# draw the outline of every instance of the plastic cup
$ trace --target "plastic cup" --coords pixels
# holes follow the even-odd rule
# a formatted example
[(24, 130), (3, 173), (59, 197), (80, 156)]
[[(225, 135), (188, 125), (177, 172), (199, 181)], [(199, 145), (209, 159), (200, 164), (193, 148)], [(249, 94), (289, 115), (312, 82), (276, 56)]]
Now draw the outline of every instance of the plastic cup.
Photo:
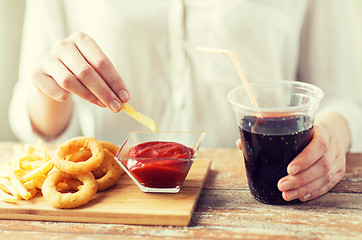
[(238, 87), (230, 91), (228, 95), (228, 99), (231, 104), (235, 114), (239, 128), (249, 188), (255, 199), (263, 203), (270, 204), (282, 204), (289, 203), (282, 198), (282, 193), (278, 190), (277, 185), (278, 181), (283, 177), (287, 175), (287, 166), (306, 146), (311, 141), (313, 133), (314, 117), (320, 101), (323, 97), (323, 91), (319, 88), (310, 84), (294, 81), (274, 81), (270, 82), (256, 82), (250, 84), (250, 88), (258, 104), (258, 109), (252, 106), (244, 87)]

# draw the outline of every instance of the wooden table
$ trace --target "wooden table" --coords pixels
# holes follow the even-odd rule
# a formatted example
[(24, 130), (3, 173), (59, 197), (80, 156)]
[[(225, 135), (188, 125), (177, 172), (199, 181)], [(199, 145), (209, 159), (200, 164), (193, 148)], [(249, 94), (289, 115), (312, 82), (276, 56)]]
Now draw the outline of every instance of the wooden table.
[[(0, 239), (97, 239), (188, 239), (192, 238), (201, 239), (362, 239), (362, 154), (348, 154), (345, 178), (328, 193), (317, 199), (302, 204), (278, 206), (265, 205), (254, 200), (248, 189), (244, 166), (241, 152), (235, 149), (205, 149), (200, 152), (199, 157), (212, 159), (211, 169), (195, 211), (188, 227), (149, 226), (109, 224), (31, 221), (13, 220), (0, 220)], [(0, 145), (0, 153), (11, 146), (4, 143)]]

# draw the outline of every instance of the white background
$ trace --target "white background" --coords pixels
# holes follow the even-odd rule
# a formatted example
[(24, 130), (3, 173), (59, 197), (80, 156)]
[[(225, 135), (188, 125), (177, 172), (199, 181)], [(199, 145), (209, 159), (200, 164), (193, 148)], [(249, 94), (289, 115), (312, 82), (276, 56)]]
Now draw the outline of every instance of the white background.
[[(17, 79), (18, 61), (20, 51), (21, 37), (25, 4), (25, 0), (0, 0), (0, 141), (15, 141), (17, 140), (10, 130), (8, 120), (8, 105), (11, 97), (12, 89)], [(362, 0), (355, 0), (358, 7), (356, 9), (357, 16), (359, 17), (358, 22), (360, 23), (357, 30), (359, 33), (358, 39), (361, 44), (359, 49), (355, 49), (360, 52), (361, 66), (362, 70)], [(361, 89), (361, 95), (362, 93), (362, 79), (361, 79), (359, 88)]]

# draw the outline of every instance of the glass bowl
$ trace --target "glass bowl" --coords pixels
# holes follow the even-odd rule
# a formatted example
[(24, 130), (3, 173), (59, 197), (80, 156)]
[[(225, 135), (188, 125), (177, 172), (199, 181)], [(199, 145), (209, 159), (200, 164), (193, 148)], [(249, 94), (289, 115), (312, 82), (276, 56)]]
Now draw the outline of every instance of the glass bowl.
[[(164, 193), (178, 193), (195, 159), (201, 143), (205, 135), (205, 132), (162, 132), (162, 131), (154, 133), (151, 132), (131, 131), (123, 145), (115, 156), (115, 158), (124, 170), (143, 192)], [(153, 141), (160, 142), (173, 142), (181, 144), (194, 150), (190, 159), (177, 159), (170, 157), (128, 157), (128, 154), (131, 148), (137, 145)]]

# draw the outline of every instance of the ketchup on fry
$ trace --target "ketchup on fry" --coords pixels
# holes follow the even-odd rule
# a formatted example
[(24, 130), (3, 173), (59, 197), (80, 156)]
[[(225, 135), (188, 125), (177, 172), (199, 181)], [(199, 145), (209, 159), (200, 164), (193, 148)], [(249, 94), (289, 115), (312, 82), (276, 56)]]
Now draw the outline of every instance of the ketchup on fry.
[(132, 174), (143, 186), (153, 188), (173, 188), (182, 184), (186, 176), (191, 165), (191, 161), (187, 161), (192, 158), (193, 158), (195, 151), (191, 148), (185, 146), (181, 144), (173, 142), (168, 142), (155, 141), (151, 142), (146, 142), (135, 146), (131, 148), (128, 154), (128, 158), (133, 158), (128, 160), (127, 167)]

